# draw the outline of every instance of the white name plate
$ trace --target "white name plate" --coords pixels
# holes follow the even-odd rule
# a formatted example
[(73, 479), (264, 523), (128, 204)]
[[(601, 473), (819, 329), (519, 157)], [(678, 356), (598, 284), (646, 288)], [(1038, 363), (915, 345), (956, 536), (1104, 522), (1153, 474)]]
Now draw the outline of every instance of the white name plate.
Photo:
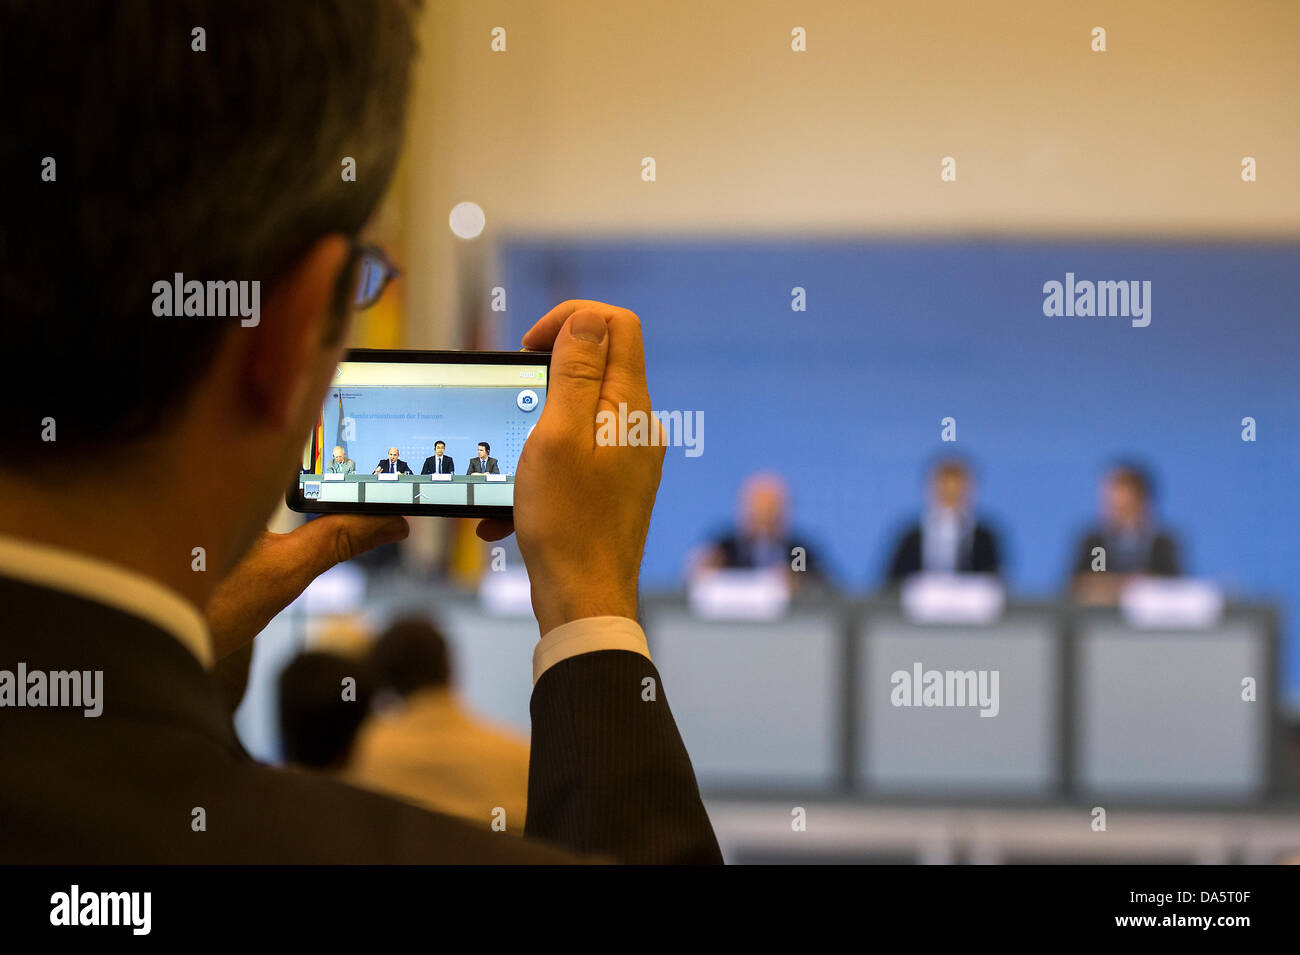
[(1130, 626), (1141, 629), (1169, 628), (1174, 629), (1202, 629), (1214, 626), (1221, 620), (1224, 600), (1221, 588), (1206, 580), (1149, 577), (1135, 579), (1126, 586), (1120, 596), (1120, 609), (1125, 620)]
[(785, 613), (789, 603), (791, 590), (789, 577), (783, 567), (774, 570), (718, 569), (702, 572), (691, 581), (688, 592), (688, 603), (693, 614), (701, 619), (762, 620), (777, 619)]
[(346, 476), (344, 473), (334, 472), (327, 472), (322, 476), (324, 481), (343, 481)]
[(433, 474), (424, 475), (431, 481), (439, 481), (450, 482), (453, 476), (449, 473), (431, 473)]
[(900, 596), (903, 613), (912, 622), (926, 624), (984, 625), (993, 622), (1001, 616), (1005, 603), (1005, 590), (996, 576), (979, 574), (941, 574), (921, 573), (908, 578), (903, 584)]
[(504, 483), (507, 479), (507, 475), (490, 473), (485, 475), (486, 480), (489, 482), (499, 482)]
[(398, 473), (382, 472), (378, 476), (379, 480), (384, 481), (397, 481), (400, 476)]

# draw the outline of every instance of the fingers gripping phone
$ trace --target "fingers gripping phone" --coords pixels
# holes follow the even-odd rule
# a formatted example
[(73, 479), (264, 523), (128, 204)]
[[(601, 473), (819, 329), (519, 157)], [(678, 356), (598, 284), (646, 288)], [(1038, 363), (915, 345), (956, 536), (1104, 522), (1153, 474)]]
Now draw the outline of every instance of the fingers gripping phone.
[(542, 352), (483, 352), (352, 349), (337, 368), (315, 428), (304, 448), (300, 472), (285, 497), (291, 510), (312, 513), (351, 513), (512, 518), (515, 474), (520, 453), (545, 404), (550, 355)]

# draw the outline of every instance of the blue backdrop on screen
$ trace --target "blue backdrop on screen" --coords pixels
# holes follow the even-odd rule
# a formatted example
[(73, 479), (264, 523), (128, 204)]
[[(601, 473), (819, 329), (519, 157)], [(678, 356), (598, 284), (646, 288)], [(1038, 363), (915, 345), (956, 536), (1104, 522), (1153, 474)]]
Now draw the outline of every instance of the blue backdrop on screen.
[[(878, 585), (895, 536), (920, 505), (924, 465), (945, 449), (967, 454), (980, 470), (980, 508), (1001, 530), (1009, 581), (1023, 597), (1059, 594), (1079, 532), (1096, 515), (1096, 481), (1107, 462), (1122, 455), (1145, 461), (1156, 477), (1159, 513), (1178, 533), (1189, 572), (1221, 580), (1233, 594), (1281, 601), (1287, 645), (1283, 666), (1291, 698), (1300, 697), (1300, 581), (1296, 547), (1300, 467), (1300, 248), (1294, 245), (965, 241), (675, 242), (580, 243), (522, 240), (506, 243), (501, 281), (511, 294), (500, 346), (514, 348), (530, 323), (564, 297), (594, 298), (630, 307), (642, 317), (652, 401), (657, 409), (704, 411), (704, 453), (695, 459), (669, 448), (643, 569), (644, 587), (676, 586), (687, 553), (732, 519), (736, 487), (754, 469), (778, 470), (792, 484), (795, 525), (824, 554), (841, 584), (860, 591)], [(1043, 283), (1064, 282), (1069, 271), (1079, 280), (1150, 280), (1151, 324), (1135, 328), (1126, 318), (1045, 317)], [(941, 418), (956, 419), (957, 443), (941, 444)], [(1243, 417), (1257, 420), (1257, 442), (1242, 442)], [(793, 288), (806, 289), (806, 312), (792, 311)]]
[[(446, 443), (445, 453), (453, 458), (457, 474), (465, 474), (471, 458), (477, 456), (477, 442), (487, 440), (503, 474), (513, 474), (526, 437), (545, 402), (544, 393), (539, 391), (538, 411), (524, 413), (515, 404), (518, 388), (410, 388), (342, 387), (343, 416), (354, 421), (354, 439), (345, 443), (348, 456), (355, 461), (358, 473), (370, 473), (393, 445), (399, 448), (400, 456), (417, 475), (439, 439)], [(337, 440), (339, 416), (338, 387), (329, 391), (324, 408), (325, 462)]]

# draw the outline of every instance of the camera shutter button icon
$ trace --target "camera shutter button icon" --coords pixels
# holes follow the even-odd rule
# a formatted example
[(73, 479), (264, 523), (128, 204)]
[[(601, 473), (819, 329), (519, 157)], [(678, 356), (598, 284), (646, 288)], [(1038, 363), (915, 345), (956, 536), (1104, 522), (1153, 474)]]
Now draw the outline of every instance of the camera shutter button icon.
[(519, 393), (516, 400), (517, 405), (523, 412), (531, 412), (538, 406), (538, 396), (536, 392), (527, 388)]

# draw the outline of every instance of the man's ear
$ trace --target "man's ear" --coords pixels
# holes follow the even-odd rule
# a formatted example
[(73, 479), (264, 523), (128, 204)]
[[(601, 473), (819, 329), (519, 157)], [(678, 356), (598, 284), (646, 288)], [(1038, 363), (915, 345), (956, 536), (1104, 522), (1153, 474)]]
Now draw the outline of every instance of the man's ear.
[(257, 420), (272, 428), (282, 430), (297, 426), (303, 404), (310, 398), (313, 403), (321, 370), (327, 362), (322, 358), (327, 346), (341, 345), (342, 336), (337, 333), (338, 318), (333, 314), (341, 268), (346, 267), (350, 244), (342, 235), (334, 234), (318, 239), (281, 275), (262, 308), (258, 326), (231, 330), (234, 335), (244, 341), (241, 360), (243, 392)]

